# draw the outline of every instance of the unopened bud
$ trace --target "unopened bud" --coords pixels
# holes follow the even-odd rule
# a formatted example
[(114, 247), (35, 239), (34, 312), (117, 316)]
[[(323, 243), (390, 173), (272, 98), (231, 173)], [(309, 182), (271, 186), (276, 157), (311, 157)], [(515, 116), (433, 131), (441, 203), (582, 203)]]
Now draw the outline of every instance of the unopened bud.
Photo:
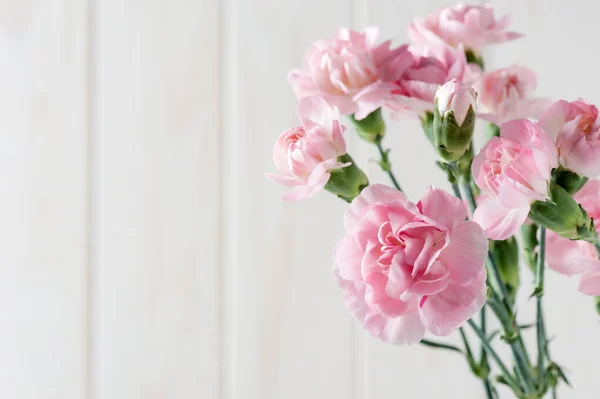
[(448, 161), (457, 161), (467, 151), (470, 146), (474, 128), (476, 116), (476, 91), (470, 86), (466, 85), (455, 79), (453, 79), (442, 86), (437, 90), (434, 105), (434, 122), (433, 126), (434, 138), (434, 144), (439, 155), (444, 159)]

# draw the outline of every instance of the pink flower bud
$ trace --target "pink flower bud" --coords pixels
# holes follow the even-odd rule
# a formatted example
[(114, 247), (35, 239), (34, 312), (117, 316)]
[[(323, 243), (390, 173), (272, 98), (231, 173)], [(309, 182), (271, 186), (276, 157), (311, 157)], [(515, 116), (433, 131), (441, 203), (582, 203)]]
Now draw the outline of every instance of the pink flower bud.
[(458, 126), (462, 125), (466, 117), (470, 107), (476, 112), (476, 103), (477, 95), (475, 91), (472, 87), (461, 82), (456, 79), (452, 79), (452, 80), (439, 87), (436, 93), (437, 108), (439, 113), (442, 118), (445, 118), (452, 110)]

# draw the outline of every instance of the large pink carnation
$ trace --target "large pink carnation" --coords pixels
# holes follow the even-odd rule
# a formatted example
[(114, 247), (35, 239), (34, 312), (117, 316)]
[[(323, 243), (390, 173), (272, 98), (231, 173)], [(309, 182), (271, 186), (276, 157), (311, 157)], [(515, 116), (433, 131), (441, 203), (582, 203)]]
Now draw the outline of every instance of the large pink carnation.
[(345, 290), (345, 305), (355, 318), (359, 320), (372, 335), (390, 343), (411, 344), (422, 340), (426, 330), (437, 336), (449, 335), (482, 307), (486, 299), (486, 274), (484, 263), (487, 252), (487, 240), (479, 224), (465, 220), (467, 213), (465, 205), (461, 200), (439, 189), (430, 188), (418, 204), (413, 204), (401, 192), (383, 185), (373, 185), (366, 188), (351, 204), (344, 217), (346, 234), (335, 248), (335, 273), (340, 286)]

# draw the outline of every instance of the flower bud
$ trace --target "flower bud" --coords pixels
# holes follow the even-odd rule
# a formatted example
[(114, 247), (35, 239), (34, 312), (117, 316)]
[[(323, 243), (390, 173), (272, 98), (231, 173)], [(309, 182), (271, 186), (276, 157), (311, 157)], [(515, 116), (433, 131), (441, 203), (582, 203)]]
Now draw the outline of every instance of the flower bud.
[(503, 241), (490, 240), (489, 245), (489, 250), (495, 260), (500, 272), (503, 281), (511, 298), (514, 299), (520, 283), (519, 270), (519, 257), (518, 244), (514, 237), (511, 237)]
[(350, 119), (353, 123), (356, 129), (357, 134), (364, 140), (370, 143), (374, 143), (381, 139), (385, 134), (385, 123), (382, 117), (380, 108), (371, 113), (361, 120), (357, 120), (354, 115), (350, 115)]
[(434, 111), (434, 143), (439, 154), (442, 158), (448, 161), (457, 161), (467, 150), (470, 146), (474, 128), (476, 116), (476, 93), (473, 88), (455, 79), (453, 79), (439, 88), (436, 93)]
[(530, 209), (529, 218), (538, 224), (554, 232), (563, 237), (573, 240), (582, 240), (590, 242), (595, 242), (597, 235), (595, 231), (593, 222), (587, 213), (573, 198), (565, 189), (558, 185), (555, 181), (550, 181), (548, 191), (551, 199), (544, 201), (536, 201), (532, 204)]
[(369, 182), (367, 177), (348, 154), (345, 154), (338, 157), (338, 162), (345, 164), (351, 163), (350, 165), (340, 169), (332, 170), (330, 177), (325, 187), (326, 190), (334, 194), (348, 202), (351, 202), (354, 198), (358, 196), (363, 189), (368, 186)]

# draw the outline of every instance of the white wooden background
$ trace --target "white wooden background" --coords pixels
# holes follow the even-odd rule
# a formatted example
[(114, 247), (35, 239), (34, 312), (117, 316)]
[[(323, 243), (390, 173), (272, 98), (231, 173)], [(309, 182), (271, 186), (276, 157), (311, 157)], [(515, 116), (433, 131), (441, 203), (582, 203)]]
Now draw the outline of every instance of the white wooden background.
[[(482, 398), (482, 393), (460, 356), (416, 347), (390, 347), (368, 337), (345, 312), (341, 293), (331, 278), (331, 249), (342, 233), (343, 203), (325, 194), (300, 204), (281, 203), (282, 188), (265, 179), (264, 172), (273, 170), (270, 146), (281, 131), (296, 124), (295, 101), (286, 82), (286, 71), (301, 63), (301, 56), (313, 40), (333, 35), (339, 26), (380, 25), (383, 35), (405, 40), (404, 28), (414, 16), (425, 14), (450, 1), (340, 0), (0, 0), (0, 398), (17, 399), (305, 399)], [(571, 99), (581, 96), (599, 102), (597, 10), (588, 0), (499, 1), (499, 10), (515, 13), (514, 28), (527, 34), (526, 39), (487, 51), (489, 67), (523, 63), (539, 72), (540, 94)], [(598, 365), (600, 327), (590, 299), (575, 293), (574, 282), (549, 273), (547, 305), (553, 356), (568, 367), (575, 390), (561, 389), (560, 398), (598, 398)], [(392, 161), (409, 196), (419, 198), (428, 183), (446, 187), (416, 120), (390, 124), (388, 144), (393, 147)], [(375, 154), (356, 140), (351, 143), (352, 152), (375, 181), (386, 181), (369, 160)], [(524, 291), (521, 318), (533, 316)]]

